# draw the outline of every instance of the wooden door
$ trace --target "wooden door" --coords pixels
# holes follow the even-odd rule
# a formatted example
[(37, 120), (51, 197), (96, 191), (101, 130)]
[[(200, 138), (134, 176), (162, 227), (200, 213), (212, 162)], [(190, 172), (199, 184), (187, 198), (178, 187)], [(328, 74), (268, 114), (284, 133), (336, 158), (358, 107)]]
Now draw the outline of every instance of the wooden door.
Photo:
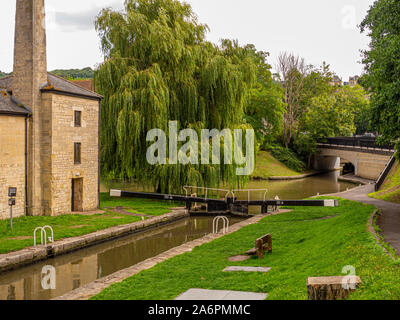
[(81, 178), (79, 179), (72, 179), (72, 193), (71, 206), (72, 212), (82, 212), (83, 210), (83, 179)]

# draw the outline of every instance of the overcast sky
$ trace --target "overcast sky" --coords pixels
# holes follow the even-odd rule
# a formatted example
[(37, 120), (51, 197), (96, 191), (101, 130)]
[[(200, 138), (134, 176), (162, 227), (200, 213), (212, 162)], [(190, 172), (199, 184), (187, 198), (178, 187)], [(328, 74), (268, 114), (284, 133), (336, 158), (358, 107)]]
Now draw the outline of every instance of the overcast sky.
[[(209, 25), (211, 31), (208, 35), (208, 41), (217, 42), (222, 38), (238, 39), (241, 44), (253, 43), (259, 50), (271, 52), (269, 63), (274, 66), (278, 55), (282, 51), (289, 51), (304, 57), (309, 64), (320, 65), (324, 60), (331, 65), (331, 69), (346, 81), (352, 75), (361, 74), (360, 49), (365, 49), (369, 41), (367, 36), (359, 32), (357, 25), (361, 22), (373, 0), (222, 0), (187, 0), (193, 7), (201, 22)], [(112, 7), (118, 9), (123, 8), (123, 0), (46, 0), (48, 56), (48, 70), (61, 69), (93, 67), (102, 61), (98, 38), (93, 25), (94, 18), (103, 7)], [(0, 70), (8, 72), (12, 71), (15, 9), (15, 0), (1, 0), (2, 6), (0, 13), (0, 27), (2, 40), (0, 46)]]

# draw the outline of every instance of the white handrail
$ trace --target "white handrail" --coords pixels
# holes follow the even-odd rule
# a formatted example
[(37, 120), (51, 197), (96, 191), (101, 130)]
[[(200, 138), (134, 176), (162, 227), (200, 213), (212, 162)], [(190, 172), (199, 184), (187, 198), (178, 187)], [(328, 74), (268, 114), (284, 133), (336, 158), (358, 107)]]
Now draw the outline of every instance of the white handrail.
[[(41, 230), (41, 244), (43, 244), (43, 228), (41, 227), (37, 227), (34, 231), (34, 247), (36, 247), (36, 242), (37, 244), (36, 237), (36, 232), (39, 230)], [(45, 241), (46, 243), (47, 246), (47, 241)]]
[(213, 234), (218, 234), (218, 231), (219, 223), (222, 219), (223, 224), (222, 233), (225, 234), (229, 232), (229, 219), (225, 216), (218, 216), (214, 218), (213, 223)]
[(183, 189), (184, 189), (186, 193), (186, 197), (188, 197), (189, 191), (188, 189), (197, 189), (204, 190), (205, 192), (205, 200), (207, 200), (208, 192), (209, 191), (221, 191), (226, 193), (225, 198), (226, 200), (231, 192), (230, 190), (214, 188), (201, 187), (191, 186), (184, 186)]
[(47, 246), (47, 234), (46, 229), (48, 229), (51, 231), (51, 235), (52, 235), (49, 239), (50, 243), (54, 243), (54, 232), (52, 227), (47, 225), (48, 226), (41, 227), (37, 227), (34, 231), (34, 247), (38, 246), (37, 245), (36, 234), (39, 229), (41, 232), (41, 245), (43, 245), (43, 238), (44, 240), (44, 246)]
[(209, 191), (221, 191), (226, 192), (225, 199), (226, 201), (231, 193), (232, 194), (233, 202), (235, 202), (235, 193), (242, 192), (247, 192), (248, 194), (248, 200), (250, 203), (251, 199), (251, 193), (254, 192), (260, 191), (264, 191), (264, 194), (263, 201), (266, 201), (267, 193), (268, 193), (268, 189), (236, 189), (232, 190), (213, 188), (200, 187), (192, 186), (184, 186), (183, 189), (185, 190), (186, 196), (187, 198), (189, 195), (189, 189), (197, 189), (204, 190), (205, 192), (205, 200), (207, 200), (208, 192)]
[(231, 192), (233, 196), (233, 200), (235, 203), (235, 193), (242, 192), (247, 192), (248, 194), (248, 200), (250, 203), (251, 199), (251, 195), (250, 197), (251, 192), (261, 191), (265, 191), (263, 200), (266, 201), (266, 197), (268, 192), (268, 189), (234, 189), (236, 190), (232, 190)]
[[(52, 227), (48, 225), (47, 225), (43, 227), (43, 230), (49, 229), (51, 232), (51, 238), (48, 238), (50, 242), (50, 243), (54, 243), (54, 232)], [(47, 234), (46, 232), (46, 236), (47, 238)]]

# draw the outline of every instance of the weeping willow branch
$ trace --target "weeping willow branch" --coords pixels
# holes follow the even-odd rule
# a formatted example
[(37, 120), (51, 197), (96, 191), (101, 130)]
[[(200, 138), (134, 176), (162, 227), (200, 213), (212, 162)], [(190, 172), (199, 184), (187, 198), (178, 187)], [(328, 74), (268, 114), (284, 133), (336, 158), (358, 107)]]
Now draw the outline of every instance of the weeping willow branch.
[(163, 192), (180, 191), (182, 186), (186, 184), (202, 186), (235, 185), (242, 185), (247, 179), (235, 175), (235, 165), (163, 165), (153, 166), (147, 163), (146, 152), (149, 145), (146, 141), (146, 133), (156, 127), (167, 132), (168, 122), (173, 120), (178, 122), (181, 128), (210, 129), (240, 128), (244, 122), (244, 111), (248, 92), (256, 79), (256, 69), (252, 60), (244, 55), (242, 50), (227, 40), (219, 47), (204, 40), (208, 27), (199, 23), (190, 6), (175, 0), (126, 0), (124, 12), (104, 9), (96, 19), (96, 29), (101, 39), (102, 49), (105, 59), (96, 72), (96, 89), (105, 97), (102, 104), (101, 155), (103, 174), (113, 178), (136, 180), (154, 187)]

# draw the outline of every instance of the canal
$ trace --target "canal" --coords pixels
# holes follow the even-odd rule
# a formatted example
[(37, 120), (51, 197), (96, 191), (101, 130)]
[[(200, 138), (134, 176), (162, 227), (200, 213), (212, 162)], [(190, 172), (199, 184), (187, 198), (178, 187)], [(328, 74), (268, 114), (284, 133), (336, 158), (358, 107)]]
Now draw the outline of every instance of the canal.
[[(125, 237), (88, 248), (16, 270), (0, 274), (0, 300), (47, 300), (58, 297), (82, 286), (148, 259), (187, 242), (200, 238), (212, 232), (213, 228), (213, 217), (189, 217), (164, 226)], [(288, 199), (293, 200), (306, 198), (318, 194), (329, 194), (344, 191), (348, 188), (352, 188), (356, 185), (345, 182), (338, 182), (339, 171), (298, 180), (286, 181), (252, 181), (247, 187), (251, 189), (268, 189), (267, 198), (272, 199), (277, 196), (281, 199)], [(102, 192), (107, 192), (111, 187), (128, 191), (151, 191), (131, 184), (111, 182), (102, 184)], [(54, 291), (42, 286), (42, 272), (50, 268), (55, 268), (56, 280)], [(230, 217), (230, 224), (232, 225), (242, 220), (235, 217)], [(251, 194), (255, 198), (262, 199), (264, 192)]]
[[(246, 187), (246, 189), (267, 189), (267, 199), (274, 199), (277, 195), (280, 199), (293, 200), (304, 199), (318, 194), (322, 195), (340, 192), (356, 187), (353, 183), (337, 181), (340, 175), (340, 171), (336, 171), (297, 180), (289, 180), (275, 181), (259, 180), (251, 181)], [(101, 186), (101, 192), (107, 192), (111, 189), (116, 189), (135, 192), (153, 192), (154, 190), (130, 183), (118, 182), (111, 181), (109, 182), (103, 182)], [(259, 200), (263, 198), (264, 192), (255, 192), (251, 195), (256, 198), (252, 200)]]
[[(84, 285), (158, 255), (168, 250), (183, 244), (202, 237), (213, 232), (213, 217), (189, 217), (155, 229), (135, 234), (81, 250), (76, 252), (51, 259), (13, 271), (0, 274), (0, 300), (49, 300), (60, 296)], [(55, 290), (48, 290), (42, 283), (42, 271), (54, 266), (56, 273)], [(243, 220), (235, 217), (229, 217), (230, 226)]]

